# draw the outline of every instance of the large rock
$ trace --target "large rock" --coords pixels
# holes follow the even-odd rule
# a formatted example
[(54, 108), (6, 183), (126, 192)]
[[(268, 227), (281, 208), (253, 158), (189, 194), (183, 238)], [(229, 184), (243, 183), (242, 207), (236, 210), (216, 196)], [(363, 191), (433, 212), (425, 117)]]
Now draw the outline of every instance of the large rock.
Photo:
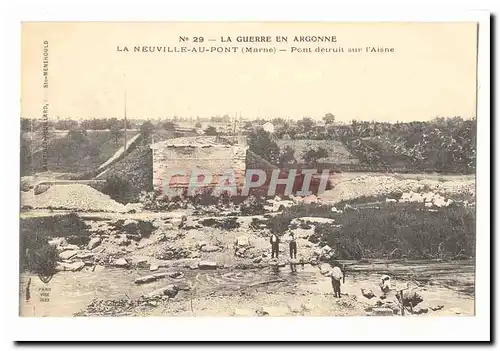
[(250, 245), (249, 240), (250, 239), (246, 236), (239, 236), (236, 240), (236, 246), (243, 247), (249, 246)]
[(178, 286), (174, 284), (172, 284), (165, 287), (156, 290), (148, 294), (144, 295), (147, 298), (151, 298), (163, 296), (174, 297), (176, 296), (179, 290)]
[(139, 277), (134, 280), (134, 283), (137, 284), (143, 284), (155, 281), (161, 278), (159, 278), (154, 275), (149, 275), (147, 276)]
[(84, 259), (94, 257), (95, 254), (91, 252), (85, 251), (79, 251), (76, 255), (75, 257), (77, 258)]
[(327, 254), (325, 253), (329, 253), (333, 251), (333, 249), (328, 245), (324, 245), (326, 246), (321, 247), (321, 252)]
[(197, 269), (208, 270), (213, 269), (217, 269), (217, 263), (212, 261), (200, 261), (197, 266), (199, 268)]
[(302, 202), (306, 204), (310, 204), (319, 202), (317, 196), (313, 195), (309, 195), (303, 198), (302, 197)]
[(60, 253), (59, 254), (59, 258), (61, 258), (63, 260), (67, 260), (77, 255), (78, 253), (78, 251), (76, 250), (67, 250)]
[(177, 271), (172, 271), (174, 272), (167, 272), (168, 276), (169, 277), (175, 279), (181, 278), (185, 275), (181, 272)]
[(71, 244), (64, 246), (60, 246), (58, 247), (58, 251), (63, 252), (63, 251), (74, 250), (78, 250), (79, 248), (78, 246), (73, 244)]
[(101, 244), (102, 240), (101, 238), (97, 237), (93, 238), (92, 238), (87, 245), (87, 249), (91, 250), (95, 248)]
[(54, 238), (48, 241), (48, 244), (55, 247), (63, 247), (68, 245), (65, 238), (61, 237), (59, 238)]
[(422, 203), (424, 202), (424, 198), (421, 194), (415, 193), (414, 192), (410, 198), (409, 197), (409, 202), (418, 203)]
[(219, 251), (219, 247), (218, 247), (214, 245), (209, 244), (207, 245), (202, 246), (200, 250), (204, 252), (212, 252)]
[(200, 228), (204, 227), (202, 225), (198, 223), (198, 221), (191, 218), (187, 218), (182, 224), (183, 229), (191, 229)]
[(319, 256), (321, 260), (328, 260), (332, 259), (335, 253), (333, 249), (330, 246), (326, 245), (321, 248), (321, 252)]
[(130, 244), (131, 242), (127, 235), (123, 234), (122, 234), (117, 241), (117, 244), (120, 246), (126, 246)]
[(65, 262), (57, 262), (56, 267), (56, 271), (78, 271), (82, 269), (85, 265), (85, 263), (80, 261), (76, 262), (69, 263)]
[(371, 289), (367, 289), (361, 288), (361, 292), (364, 297), (368, 299), (373, 299), (371, 298), (375, 297), (375, 295)]
[(119, 258), (121, 259), (118, 259), (113, 262), (113, 266), (123, 268), (125, 268), (129, 266), (129, 263), (123, 258)]
[(437, 305), (433, 306), (429, 306), (429, 307), (432, 311), (436, 311), (440, 310), (444, 308), (444, 305)]
[(50, 184), (40, 184), (34, 187), (34, 195), (39, 195), (47, 191), (51, 186)]

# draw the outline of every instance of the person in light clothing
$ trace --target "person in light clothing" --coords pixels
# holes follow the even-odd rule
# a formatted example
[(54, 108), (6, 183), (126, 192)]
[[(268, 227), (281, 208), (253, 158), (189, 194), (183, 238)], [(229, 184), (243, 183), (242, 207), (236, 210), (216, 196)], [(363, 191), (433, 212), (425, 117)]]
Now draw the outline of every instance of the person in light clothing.
[(337, 262), (335, 262), (332, 271), (330, 275), (331, 279), (331, 282), (334, 294), (335, 297), (340, 298), (341, 296), (341, 279), (344, 284), (345, 284), (345, 276), (343, 272), (344, 268), (344, 265), (341, 265)]

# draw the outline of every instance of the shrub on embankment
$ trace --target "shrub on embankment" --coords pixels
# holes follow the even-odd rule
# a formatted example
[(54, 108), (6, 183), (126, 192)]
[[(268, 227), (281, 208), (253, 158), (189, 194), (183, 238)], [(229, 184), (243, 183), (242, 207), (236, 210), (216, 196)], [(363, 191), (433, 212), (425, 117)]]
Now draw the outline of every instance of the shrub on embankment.
[(359, 259), (363, 258), (392, 259), (404, 258), (409, 259), (461, 259), (475, 256), (475, 208), (452, 206), (431, 211), (420, 204), (383, 204), (378, 207), (346, 211), (334, 217), (336, 221), (335, 225), (329, 224), (317, 224), (314, 235), (321, 245), (327, 244), (335, 250), (337, 259)]
[(20, 269), (38, 272), (41, 270), (46, 273), (50, 273), (51, 268), (55, 268), (55, 264), (57, 259), (57, 253), (56, 248), (48, 244), (49, 239), (56, 237), (65, 237), (68, 243), (80, 245), (88, 242), (89, 238), (85, 223), (76, 214), (72, 214), (24, 218), (20, 218)]
[(267, 222), (267, 228), (273, 233), (278, 234), (282, 234), (286, 232), (289, 228), (291, 221), (296, 218), (310, 217), (336, 218), (336, 213), (331, 211), (332, 206), (328, 205), (316, 204), (307, 204), (301, 203), (294, 206), (284, 209), (281, 214), (271, 217)]

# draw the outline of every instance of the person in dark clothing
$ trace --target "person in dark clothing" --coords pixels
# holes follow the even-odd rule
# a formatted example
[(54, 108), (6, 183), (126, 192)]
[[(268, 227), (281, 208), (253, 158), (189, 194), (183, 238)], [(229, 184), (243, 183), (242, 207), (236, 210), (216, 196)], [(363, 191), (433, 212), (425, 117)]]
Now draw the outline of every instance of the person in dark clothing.
[(290, 251), (290, 258), (292, 259), (296, 259), (297, 253), (297, 244), (293, 233), (290, 233), (290, 236), (291, 240), (289, 245)]
[(276, 254), (276, 259), (277, 257), (278, 259), (279, 249), (279, 238), (276, 234), (272, 234), (270, 238), (271, 247), (272, 251), (272, 258), (274, 258)]

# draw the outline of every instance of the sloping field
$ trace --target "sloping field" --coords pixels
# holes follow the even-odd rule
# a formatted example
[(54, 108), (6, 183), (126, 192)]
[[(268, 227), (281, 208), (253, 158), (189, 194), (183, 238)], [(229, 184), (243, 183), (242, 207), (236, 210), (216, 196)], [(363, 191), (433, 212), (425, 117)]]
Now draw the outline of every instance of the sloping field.
[(325, 163), (348, 164), (358, 164), (359, 160), (349, 152), (341, 142), (334, 140), (278, 140), (277, 142), (281, 151), (287, 146), (291, 147), (295, 150), (294, 157), (300, 163), (304, 162), (302, 156), (303, 152), (311, 148), (316, 149), (320, 147), (326, 149), (329, 155), (328, 157), (318, 161)]
[[(91, 171), (96, 169), (116, 153), (119, 148), (123, 146), (124, 140), (123, 135), (115, 140), (111, 135), (109, 131), (88, 131), (86, 136), (82, 138), (79, 142), (72, 141), (68, 134), (60, 133), (49, 133), (48, 166), (49, 170), (56, 172), (67, 172), (74, 173)], [(42, 150), (41, 134), (37, 133), (33, 135), (34, 155), (33, 163), (35, 171), (41, 168)], [(133, 131), (127, 132), (128, 140), (138, 133)]]

